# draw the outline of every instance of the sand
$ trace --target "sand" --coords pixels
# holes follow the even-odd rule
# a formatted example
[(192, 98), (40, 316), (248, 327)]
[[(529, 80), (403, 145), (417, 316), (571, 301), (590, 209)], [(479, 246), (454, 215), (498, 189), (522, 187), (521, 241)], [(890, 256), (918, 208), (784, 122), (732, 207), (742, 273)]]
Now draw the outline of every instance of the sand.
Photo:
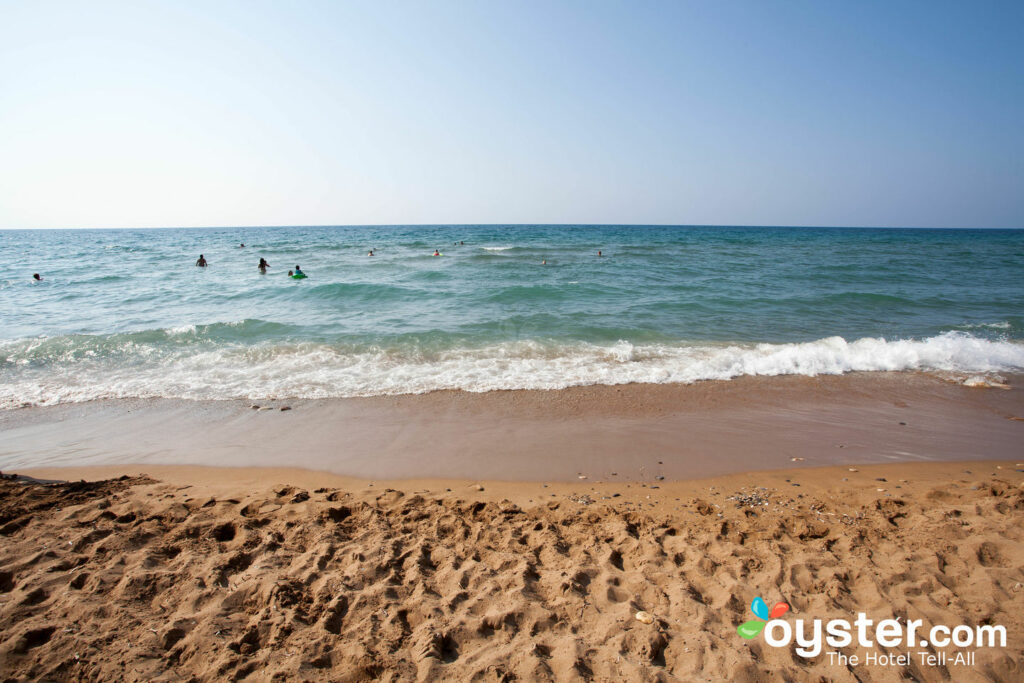
[[(0, 483), (0, 672), (6, 680), (637, 680), (1021, 680), (1024, 649), (1024, 466), (1004, 460), (963, 463), (917, 463), (745, 473), (690, 481), (520, 483), (456, 480), (365, 481), (310, 471), (113, 465), (79, 470), (33, 470), (35, 477), (102, 479), (95, 484)], [(1009, 632), (1006, 648), (978, 648), (973, 666), (925, 666), (915, 657), (909, 667), (843, 666), (738, 637), (735, 627), (752, 617), (747, 606), (756, 595), (792, 606), (786, 619), (851, 618), (860, 610), (872, 618), (922, 619), (927, 624), (999, 624)], [(638, 610), (652, 614), (651, 624), (636, 620)]]
[(440, 392), (425, 395), (355, 399), (248, 401), (119, 400), (0, 412), (0, 469), (135, 463), (263, 467), (286, 464), (356, 477), (386, 480), (447, 477), (509, 481), (574, 481), (581, 473), (591, 480), (648, 481), (655, 476), (683, 480), (756, 470), (893, 462), (1017, 458), (1024, 438), (1024, 380), (1007, 377), (1009, 389), (975, 388), (918, 373), (856, 373), (840, 376), (741, 377), (727, 382), (704, 382), (691, 385), (637, 385), (578, 387), (562, 391)]

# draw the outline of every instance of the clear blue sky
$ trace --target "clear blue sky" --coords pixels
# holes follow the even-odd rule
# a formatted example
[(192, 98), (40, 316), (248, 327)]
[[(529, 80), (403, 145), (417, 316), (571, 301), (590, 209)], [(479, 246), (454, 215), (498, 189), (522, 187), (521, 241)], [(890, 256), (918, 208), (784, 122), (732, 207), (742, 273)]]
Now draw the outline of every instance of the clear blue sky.
[(403, 223), (620, 223), (1024, 227), (1024, 2), (762, 2), (438, 1), (294, 2), (0, 1), (0, 228)]

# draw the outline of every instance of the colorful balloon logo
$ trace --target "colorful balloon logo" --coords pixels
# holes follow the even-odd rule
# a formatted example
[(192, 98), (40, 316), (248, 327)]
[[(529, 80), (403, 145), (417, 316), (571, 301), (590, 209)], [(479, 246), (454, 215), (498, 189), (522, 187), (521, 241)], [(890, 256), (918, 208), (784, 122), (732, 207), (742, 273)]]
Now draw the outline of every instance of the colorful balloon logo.
[(764, 599), (759, 596), (751, 602), (751, 610), (758, 619), (750, 620), (737, 627), (737, 633), (745, 639), (753, 639), (763, 630), (767, 621), (781, 617), (789, 610), (789, 604), (782, 602), (777, 602), (770, 611)]

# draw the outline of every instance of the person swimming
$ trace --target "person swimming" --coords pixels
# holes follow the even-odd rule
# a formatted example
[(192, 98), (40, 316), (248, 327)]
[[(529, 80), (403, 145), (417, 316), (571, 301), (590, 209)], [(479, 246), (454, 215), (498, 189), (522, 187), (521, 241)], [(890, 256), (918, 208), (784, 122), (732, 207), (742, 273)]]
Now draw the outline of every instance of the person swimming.
[(203, 254), (200, 254), (200, 255), (195, 264), (198, 267), (207, 267), (208, 264)]
[(374, 254), (373, 250), (371, 250), (368, 252), (368, 256), (374, 256)]
[(245, 248), (245, 244), (244, 243), (240, 243), (239, 248)]
[(541, 265), (547, 265), (547, 263), (546, 258), (544, 261), (543, 259)]
[(598, 250), (597, 255), (598, 257), (602, 257), (602, 251), (600, 250)]
[(258, 268), (260, 272), (265, 274), (267, 268), (271, 266), (262, 256), (259, 261)]
[(32, 276), (35, 281), (42, 281), (43, 278), (41, 277), (39, 273), (34, 273)]
[(297, 276), (300, 275), (304, 275), (299, 266), (300, 265), (296, 265), (295, 268), (295, 273), (293, 273)]
[(439, 251), (435, 249), (433, 256), (439, 256), (441, 255)]

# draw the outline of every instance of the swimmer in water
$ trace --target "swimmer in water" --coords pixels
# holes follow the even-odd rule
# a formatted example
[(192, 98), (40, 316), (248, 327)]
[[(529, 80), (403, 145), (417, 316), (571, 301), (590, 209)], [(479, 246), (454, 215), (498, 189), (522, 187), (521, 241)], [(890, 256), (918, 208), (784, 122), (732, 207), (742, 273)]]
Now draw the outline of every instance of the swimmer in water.
[(199, 257), (195, 264), (198, 267), (207, 267), (208, 264), (202, 253)]
[(291, 270), (288, 271), (288, 276), (291, 277), (293, 276), (293, 271)]
[(35, 281), (42, 281), (42, 278), (39, 273), (34, 273), (33, 276), (32, 276)]
[(368, 256), (374, 256), (374, 254), (373, 250), (371, 250), (368, 252)]
[(295, 275), (304, 275), (299, 266), (300, 265), (296, 265), (295, 268)]
[(435, 250), (433, 256), (440, 256), (440, 254), (438, 250)]
[(597, 255), (598, 257), (602, 257), (602, 253), (600, 249), (597, 253)]
[(265, 274), (267, 269), (270, 265), (265, 259), (261, 257), (259, 261), (258, 269), (261, 273)]
[(547, 263), (546, 258), (544, 261), (543, 259), (541, 265), (547, 265)]
[(239, 249), (240, 248), (245, 248), (245, 244), (244, 243), (240, 243)]

